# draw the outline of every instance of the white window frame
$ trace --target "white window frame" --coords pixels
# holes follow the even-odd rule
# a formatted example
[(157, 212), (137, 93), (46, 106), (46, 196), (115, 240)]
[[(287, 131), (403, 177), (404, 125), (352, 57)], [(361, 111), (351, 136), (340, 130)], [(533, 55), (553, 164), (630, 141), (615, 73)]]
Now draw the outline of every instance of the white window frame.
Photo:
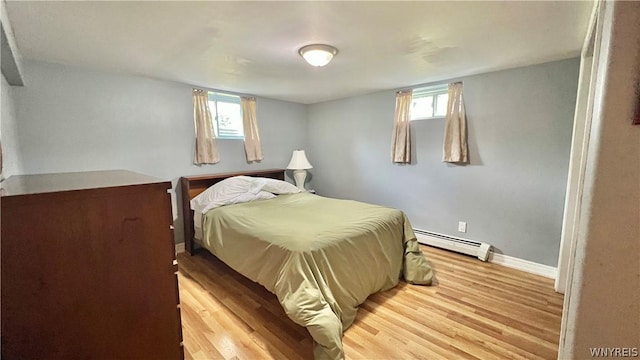
[(438, 112), (437, 103), (437, 99), (438, 95), (448, 94), (448, 84), (444, 84), (434, 85), (429, 87), (417, 88), (412, 90), (412, 107), (413, 105), (413, 99), (418, 98), (432, 96), (433, 102), (432, 106), (433, 112), (434, 116), (414, 118), (410, 113), (410, 121), (419, 120), (441, 119), (445, 118), (445, 115), (434, 115)]
[[(213, 122), (213, 128), (215, 135), (217, 139), (244, 139), (244, 131), (242, 122), (243, 118), (241, 102), (240, 96), (235, 95), (226, 93), (208, 91), (208, 99)], [(236, 135), (221, 135), (219, 131), (219, 127), (217, 106), (219, 102), (238, 104), (240, 109), (239, 114), (239, 122), (240, 120), (239, 128), (242, 134)]]

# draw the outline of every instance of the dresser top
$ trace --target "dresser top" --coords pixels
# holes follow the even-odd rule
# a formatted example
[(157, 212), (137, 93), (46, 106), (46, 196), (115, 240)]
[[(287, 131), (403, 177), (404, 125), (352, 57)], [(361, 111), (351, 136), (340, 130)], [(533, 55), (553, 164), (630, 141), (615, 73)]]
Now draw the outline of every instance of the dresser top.
[(0, 184), (0, 194), (3, 196), (10, 196), (69, 191), (137, 185), (168, 182), (153, 177), (124, 170), (107, 170), (100, 171), (29, 175), (17, 175), (11, 176)]

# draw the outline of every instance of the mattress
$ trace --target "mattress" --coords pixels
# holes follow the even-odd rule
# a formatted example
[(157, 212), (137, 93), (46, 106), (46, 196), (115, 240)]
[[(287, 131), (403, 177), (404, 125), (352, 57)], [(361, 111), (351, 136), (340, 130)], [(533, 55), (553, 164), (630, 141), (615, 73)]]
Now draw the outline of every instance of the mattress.
[(342, 335), (355, 319), (358, 306), (371, 294), (395, 287), (402, 274), (409, 283), (430, 284), (432, 276), (431, 268), (419, 248), (408, 219), (402, 211), (354, 201), (332, 199), (306, 193), (281, 195), (276, 198), (220, 207), (203, 214), (201, 244), (232, 268), (275, 294), (289, 317), (295, 322), (307, 328), (315, 342), (314, 355), (316, 359), (343, 359)]

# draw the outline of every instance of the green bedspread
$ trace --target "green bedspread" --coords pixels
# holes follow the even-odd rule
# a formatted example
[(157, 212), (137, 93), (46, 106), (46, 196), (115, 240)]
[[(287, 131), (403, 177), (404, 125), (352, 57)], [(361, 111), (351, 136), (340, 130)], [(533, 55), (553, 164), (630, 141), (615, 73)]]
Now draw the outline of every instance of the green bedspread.
[(203, 245), (221, 260), (240, 273), (276, 294), (286, 313), (293, 321), (307, 328), (315, 342), (314, 354), (316, 359), (343, 359), (342, 335), (355, 319), (358, 305), (362, 304), (370, 294), (389, 289), (396, 286), (402, 274), (407, 282), (430, 285), (432, 276), (431, 268), (421, 252), (410, 224), (404, 213), (398, 210), (354, 201), (332, 199), (306, 193), (281, 195), (276, 198), (220, 207), (207, 212), (203, 218)]

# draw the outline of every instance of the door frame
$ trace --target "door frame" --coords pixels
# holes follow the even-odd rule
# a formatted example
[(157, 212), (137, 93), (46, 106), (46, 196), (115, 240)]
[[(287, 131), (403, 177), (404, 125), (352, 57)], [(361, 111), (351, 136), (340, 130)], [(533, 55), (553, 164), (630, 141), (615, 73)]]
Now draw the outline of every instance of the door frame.
[(585, 175), (592, 121), (595, 90), (595, 84), (598, 67), (598, 59), (600, 52), (600, 39), (602, 31), (601, 11), (600, 1), (595, 1), (581, 55), (581, 60), (571, 149), (561, 238), (557, 272), (554, 287), (557, 292), (566, 294), (572, 277), (576, 244), (579, 226)]

